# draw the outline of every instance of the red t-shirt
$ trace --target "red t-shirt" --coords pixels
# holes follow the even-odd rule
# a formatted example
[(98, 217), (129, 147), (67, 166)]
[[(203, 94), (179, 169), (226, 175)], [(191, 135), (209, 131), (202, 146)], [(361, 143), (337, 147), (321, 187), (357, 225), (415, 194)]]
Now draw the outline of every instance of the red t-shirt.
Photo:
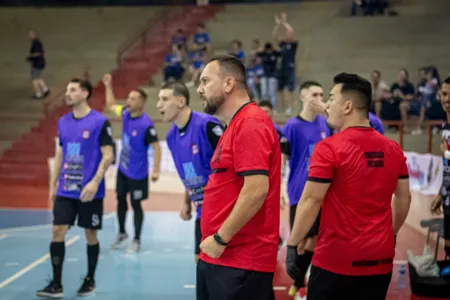
[(253, 103), (245, 105), (237, 112), (221, 137), (210, 164), (212, 171), (204, 191), (204, 197), (202, 209), (201, 228), (203, 239), (216, 233), (230, 214), (237, 200), (244, 183), (244, 177), (258, 174), (269, 175), (269, 190), (263, 206), (231, 240), (220, 258), (214, 259), (201, 252), (200, 259), (208, 263), (248, 270), (264, 272), (274, 272), (276, 267), (279, 233), (280, 207), (281, 153), (278, 136), (273, 123), (266, 113)]
[(399, 145), (370, 128), (362, 127), (351, 127), (331, 137), (320, 142), (316, 145), (312, 155), (308, 180), (316, 182), (332, 182), (323, 201), (318, 239), (312, 263), (315, 266), (337, 274), (358, 276), (384, 274), (391, 273), (395, 254), (393, 224), (391, 202), (399, 178), (408, 178), (408, 171), (405, 157)]

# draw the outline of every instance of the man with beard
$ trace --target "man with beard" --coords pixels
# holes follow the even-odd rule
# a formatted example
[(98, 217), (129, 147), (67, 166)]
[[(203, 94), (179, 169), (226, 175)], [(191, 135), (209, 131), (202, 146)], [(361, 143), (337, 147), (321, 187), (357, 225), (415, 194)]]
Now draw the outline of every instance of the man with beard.
[(201, 224), (202, 238), (200, 259), (197, 268), (197, 300), (207, 299), (222, 300), (228, 299), (241, 300), (270, 300), (275, 299), (272, 285), (278, 252), (280, 208), (281, 154), (278, 136), (272, 121), (266, 113), (257, 107), (256, 103), (251, 102), (247, 92), (245, 67), (239, 59), (230, 55), (220, 55), (212, 58), (203, 70), (197, 91), (203, 102), (204, 111), (209, 114), (216, 114), (224, 118), (228, 125), (219, 142), (211, 161), (212, 174), (205, 189)]
[(172, 122), (173, 124), (167, 135), (166, 139), (168, 147), (171, 152), (177, 172), (186, 188), (184, 200), (180, 215), (182, 219), (186, 221), (192, 219), (192, 203), (196, 208), (195, 235), (195, 256), (196, 262), (198, 262), (200, 251), (200, 244), (202, 236), (200, 225), (204, 193), (204, 189), (208, 181), (208, 178), (211, 173), (210, 162), (216, 147), (223, 132), (223, 128), (221, 122), (215, 118), (206, 114), (193, 111), (189, 106), (190, 99), (189, 90), (182, 83), (168, 83), (163, 86), (159, 92), (158, 98), (157, 107), (165, 122)]
[(62, 269), (65, 253), (65, 237), (70, 226), (74, 225), (76, 217), (78, 226), (85, 228), (87, 244), (88, 273), (77, 293), (78, 296), (87, 296), (95, 291), (95, 282), (94, 277), (100, 250), (99, 242), (97, 238), (97, 230), (102, 229), (103, 205), (103, 199), (105, 195), (104, 175), (114, 158), (113, 153), (113, 145), (111, 125), (105, 116), (91, 108), (87, 102), (92, 93), (92, 86), (87, 80), (74, 79), (69, 82), (66, 91), (66, 104), (72, 106), (72, 112), (60, 117), (58, 124), (59, 146), (56, 151), (54, 167), (51, 174), (49, 195), (53, 204), (53, 218), (52, 241), (50, 245), (50, 254), (53, 271), (53, 280), (42, 290), (37, 291), (37, 297), (63, 298)]
[(444, 215), (444, 230), (445, 248), (446, 256), (450, 256), (450, 162), (449, 164), (450, 156), (449, 145), (450, 141), (450, 76), (443, 82), (440, 92), (440, 97), (442, 104), (442, 106), (447, 115), (447, 120), (443, 127), (441, 148), (444, 158), (444, 172), (443, 181), (441, 189), (441, 192), (432, 203), (431, 209), (434, 214), (441, 214), (441, 205)]

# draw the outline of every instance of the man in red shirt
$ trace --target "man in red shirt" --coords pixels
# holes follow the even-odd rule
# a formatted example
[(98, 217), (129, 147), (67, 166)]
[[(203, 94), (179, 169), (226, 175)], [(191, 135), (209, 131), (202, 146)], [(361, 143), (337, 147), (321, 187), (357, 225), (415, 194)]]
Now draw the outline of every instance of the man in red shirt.
[(295, 262), (298, 253), (302, 253), (306, 234), (313, 224), (321, 207), (321, 218), (318, 240), (313, 258), (308, 288), (308, 300), (347, 299), (385, 299), (391, 277), (395, 252), (395, 237), (405, 220), (409, 210), (410, 194), (406, 159), (399, 145), (371, 128), (368, 118), (368, 114), (371, 103), (371, 86), (368, 81), (354, 74), (341, 73), (334, 78), (335, 85), (330, 94), (330, 98), (326, 106), (327, 121), (338, 133), (318, 143), (313, 151), (308, 178), (297, 208), (295, 222), (288, 245), (288, 252), (286, 260), (288, 274), (295, 278), (298, 272)]
[(206, 113), (218, 115), (227, 120), (227, 127), (220, 140), (210, 163), (212, 172), (205, 188), (201, 224), (202, 237), (200, 260), (197, 266), (197, 299), (223, 300), (227, 299), (240, 300), (275, 300), (272, 285), (276, 263), (279, 237), (281, 161), (281, 152), (277, 132), (269, 116), (254, 103), (251, 103), (247, 92), (245, 67), (239, 59), (230, 55), (220, 55), (211, 59), (202, 73), (198, 90)]

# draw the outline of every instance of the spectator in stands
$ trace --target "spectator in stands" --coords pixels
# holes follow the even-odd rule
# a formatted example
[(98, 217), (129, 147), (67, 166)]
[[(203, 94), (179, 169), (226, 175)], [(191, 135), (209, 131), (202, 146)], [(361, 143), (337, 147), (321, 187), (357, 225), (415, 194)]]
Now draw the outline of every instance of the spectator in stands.
[(182, 65), (183, 57), (182, 52), (179, 46), (173, 43), (170, 53), (166, 55), (165, 61), (164, 76), (164, 81), (166, 82), (176, 80), (174, 81), (178, 81), (182, 78), (184, 71), (184, 69)]
[(412, 135), (421, 135), (423, 132), (422, 127), (425, 117), (427, 107), (431, 107), (431, 102), (436, 100), (436, 98), (439, 88), (440, 83), (438, 78), (436, 78), (432, 68), (430, 67), (424, 67), (419, 70), (421, 80), (418, 85), (417, 92), (417, 101), (420, 107), (419, 118), (417, 125), (417, 128), (412, 131)]
[(381, 72), (378, 70), (373, 70), (370, 75), (372, 87), (372, 94), (374, 106), (375, 113), (378, 118), (381, 118), (381, 110), (383, 101), (387, 100), (389, 97), (389, 87), (381, 78)]
[[(275, 26), (273, 30), (272, 35), (278, 45), (281, 58), (281, 64), (279, 72), (278, 81), (279, 101), (281, 109), (286, 108), (286, 114), (291, 115), (293, 108), (296, 112), (296, 102), (294, 96), (294, 90), (296, 86), (296, 55), (298, 43), (295, 37), (295, 32), (292, 26), (288, 22), (286, 13), (281, 13), (280, 16), (275, 15)], [(279, 26), (283, 26), (286, 32), (284, 38), (280, 39), (278, 35)], [(284, 93), (286, 87), (288, 91), (288, 96), (285, 100)]]
[(401, 69), (397, 76), (397, 81), (391, 86), (390, 93), (390, 97), (397, 103), (399, 103), (399, 107), (401, 120), (404, 125), (404, 130), (407, 131), (408, 111), (413, 100), (415, 95), (415, 89), (413, 84), (409, 80), (409, 72), (405, 69)]
[(195, 49), (196, 45), (194, 44), (192, 49), (189, 53), (189, 65), (188, 69), (189, 75), (188, 81), (186, 84), (187, 87), (193, 87), (198, 81), (200, 75), (205, 65), (205, 52), (199, 49)]
[(368, 16), (372, 16), (376, 13), (377, 14), (384, 15), (386, 9), (387, 9), (388, 5), (388, 1), (386, 0), (353, 0), (351, 11), (351, 16), (356, 16), (358, 8), (362, 8), (364, 12), (364, 15)]
[(272, 43), (266, 43), (262, 52), (259, 52), (259, 57), (261, 58), (262, 64), (264, 70), (264, 74), (262, 77), (260, 82), (261, 86), (261, 93), (262, 99), (270, 99), (275, 111), (277, 110), (277, 93), (278, 85), (277, 72), (277, 68), (278, 60), (280, 56), (280, 52), (274, 49)]
[(46, 63), (44, 53), (44, 48), (42, 43), (35, 33), (32, 29), (29, 33), (29, 37), (31, 41), (30, 53), (26, 59), (31, 65), (31, 77), (32, 85), (34, 92), (32, 98), (36, 99), (40, 99), (46, 97), (50, 94), (50, 90), (44, 80), (41, 76), (42, 71), (45, 69)]
[(172, 38), (172, 44), (179, 46), (179, 48), (183, 50), (183, 51), (187, 51), (187, 38), (185, 33), (183, 29), (179, 28)]
[(252, 50), (250, 51), (249, 56), (248, 63), (252, 62), (256, 64), (256, 60), (259, 54), (259, 53), (263, 51), (263, 48), (261, 47), (261, 43), (259, 39), (254, 39), (253, 42), (252, 46)]
[(234, 40), (231, 44), (231, 48), (229, 54), (235, 56), (241, 60), (244, 65), (245, 63), (245, 53), (243, 49), (242, 48), (242, 42), (238, 40)]
[(197, 26), (196, 32), (194, 35), (193, 39), (193, 43), (196, 44), (197, 48), (204, 52), (207, 52), (211, 50), (210, 43), (211, 43), (209, 34), (206, 30), (205, 25), (201, 23), (200, 22)]
[(252, 100), (258, 102), (260, 99), (260, 81), (264, 74), (264, 70), (262, 65), (262, 61), (260, 57), (256, 57), (256, 59), (254, 60), (250, 60), (247, 69), (247, 84)]

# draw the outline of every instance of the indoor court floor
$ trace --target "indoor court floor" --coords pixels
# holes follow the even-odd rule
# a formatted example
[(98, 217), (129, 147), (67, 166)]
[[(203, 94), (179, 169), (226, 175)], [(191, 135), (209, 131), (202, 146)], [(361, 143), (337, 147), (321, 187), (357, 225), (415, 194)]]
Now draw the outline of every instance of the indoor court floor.
[[(193, 251), (194, 219), (186, 223), (179, 218), (178, 208), (181, 206), (182, 196), (166, 194), (153, 193), (144, 206), (146, 210), (145, 223), (143, 230), (141, 251), (135, 255), (126, 252), (127, 243), (119, 250), (110, 249), (110, 245), (117, 231), (114, 195), (109, 191), (107, 198), (103, 229), (99, 234), (101, 253), (96, 275), (97, 291), (89, 298), (101, 300), (127, 299), (182, 300), (195, 299), (195, 267)], [(48, 252), (51, 230), (52, 212), (47, 209), (5, 209), (0, 209), (0, 300), (21, 300), (36, 299), (35, 291), (44, 286), (51, 277), (51, 269)], [(77, 299), (76, 292), (87, 270), (86, 247), (83, 230), (74, 226), (69, 232), (66, 241), (66, 253), (63, 271), (64, 299)], [(412, 249), (417, 255), (424, 246), (424, 236), (409, 228), (404, 228), (399, 236), (396, 260), (396, 267), (405, 261), (407, 249)], [(274, 286), (277, 300), (292, 299), (286, 294), (291, 282), (286, 273), (284, 265), (285, 247), (280, 251)], [(397, 288), (397, 269), (395, 269), (388, 298), (394, 300), (410, 299), (410, 290)], [(287, 210), (283, 210), (282, 236), (287, 236)], [(131, 211), (127, 219), (127, 231), (132, 236), (133, 231)]]

